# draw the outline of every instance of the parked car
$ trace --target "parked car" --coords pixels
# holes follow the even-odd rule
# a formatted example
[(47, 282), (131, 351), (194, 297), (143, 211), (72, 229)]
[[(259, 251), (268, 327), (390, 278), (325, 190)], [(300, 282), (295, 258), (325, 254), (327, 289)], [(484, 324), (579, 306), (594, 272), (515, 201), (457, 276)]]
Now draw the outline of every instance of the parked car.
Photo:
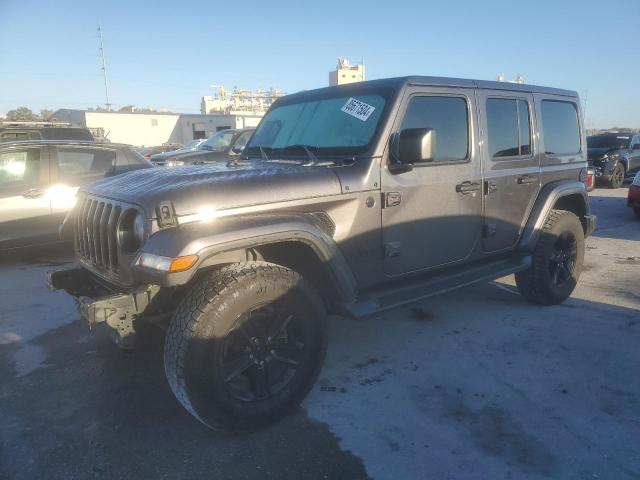
[(179, 155), (197, 150), (199, 146), (207, 140), (206, 138), (204, 139), (199, 139), (193, 140), (189, 142), (179, 149), (163, 153), (159, 153), (151, 155), (150, 159), (152, 163), (157, 164), (164, 162), (173, 157)]
[(252, 134), (255, 128), (246, 128), (244, 129), (229, 129), (218, 132), (210, 137), (195, 150), (175, 155), (166, 160), (152, 160), (155, 165), (160, 166), (174, 166), (197, 165), (227, 161), (235, 157), (239, 157)]
[(68, 211), (72, 209), (78, 188), (93, 181), (124, 172), (152, 166), (129, 146), (94, 142), (51, 140), (0, 143), (0, 250), (37, 245), (57, 241), (58, 228)]
[[(81, 266), (50, 273), (50, 284), (77, 297), (82, 316), (91, 324), (105, 323), (122, 346), (133, 347), (137, 321), (169, 321), (163, 360), (168, 382), (178, 401), (199, 421), (213, 428), (250, 428), (276, 419), (301, 402), (312, 387), (320, 371), (327, 346), (327, 310), (361, 318), (456, 288), (514, 273), (518, 288), (525, 298), (537, 304), (559, 304), (571, 294), (581, 273), (586, 238), (594, 228), (585, 185), (587, 161), (578, 96), (572, 91), (510, 83), (427, 77), (405, 77), (356, 83), (297, 93), (278, 99), (266, 113), (238, 161), (204, 167), (156, 169), (100, 181), (84, 189), (66, 222), (76, 229), (76, 254)], [(106, 226), (101, 221), (103, 208), (119, 209), (119, 220)]]
[(604, 184), (610, 188), (617, 188), (621, 187), (626, 176), (640, 171), (640, 134), (634, 133), (606, 133), (593, 136), (587, 138), (589, 164), (595, 168), (597, 182)]
[(87, 128), (74, 127), (67, 123), (51, 122), (0, 122), (0, 143), (30, 140), (65, 140), (94, 141), (94, 137)]
[(629, 188), (628, 193), (628, 206), (632, 208), (637, 218), (640, 220), (640, 171), (635, 176), (632, 183)]
[(145, 159), (150, 160), (151, 156), (155, 154), (161, 153), (172, 152), (179, 149), (184, 146), (181, 144), (167, 144), (163, 145), (144, 147), (137, 150)]

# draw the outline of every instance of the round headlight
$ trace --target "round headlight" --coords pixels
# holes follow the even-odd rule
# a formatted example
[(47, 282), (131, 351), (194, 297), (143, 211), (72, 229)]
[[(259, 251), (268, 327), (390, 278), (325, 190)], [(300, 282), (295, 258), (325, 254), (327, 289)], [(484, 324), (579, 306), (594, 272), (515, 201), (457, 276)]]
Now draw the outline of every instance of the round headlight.
[(121, 216), (118, 227), (118, 243), (123, 250), (128, 253), (135, 253), (141, 246), (144, 239), (145, 229), (145, 224), (143, 215), (135, 209), (129, 209)]
[(135, 217), (133, 225), (133, 232), (135, 240), (141, 245), (144, 239), (145, 228), (145, 224), (144, 219), (142, 214), (138, 213)]

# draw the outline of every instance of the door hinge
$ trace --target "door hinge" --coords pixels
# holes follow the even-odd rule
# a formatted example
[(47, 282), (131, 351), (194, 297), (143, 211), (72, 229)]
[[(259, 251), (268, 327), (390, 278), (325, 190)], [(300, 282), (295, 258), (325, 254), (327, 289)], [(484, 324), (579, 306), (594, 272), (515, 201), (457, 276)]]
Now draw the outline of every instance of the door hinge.
[(497, 191), (498, 188), (496, 183), (491, 181), (485, 181), (484, 184), (484, 195), (488, 195), (496, 191)]
[(497, 225), (494, 223), (487, 223), (489, 224), (484, 224), (482, 230), (482, 236), (485, 238), (490, 237), (496, 234), (497, 229)]

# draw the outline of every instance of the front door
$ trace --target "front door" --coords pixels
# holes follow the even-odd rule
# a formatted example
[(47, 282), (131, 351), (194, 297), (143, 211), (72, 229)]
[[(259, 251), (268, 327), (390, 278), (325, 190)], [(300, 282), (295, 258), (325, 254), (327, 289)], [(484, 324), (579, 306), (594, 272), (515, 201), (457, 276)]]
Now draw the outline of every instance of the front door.
[(482, 129), (486, 140), (483, 144), (484, 188), (485, 205), (483, 227), (483, 249), (487, 252), (495, 252), (512, 248), (516, 246), (522, 229), (540, 189), (540, 159), (535, 147), (532, 116), (533, 99), (530, 94), (500, 91), (480, 91), (478, 97), (481, 107)]
[(47, 147), (12, 147), (0, 149), (0, 249), (10, 248), (31, 245), (47, 239), (56, 232), (49, 228), (51, 213), (50, 201), (47, 192), (49, 180), (49, 168)]
[(471, 257), (480, 239), (482, 198), (480, 165), (474, 141), (478, 134), (474, 113), (476, 109), (473, 89), (417, 88), (409, 89), (393, 131), (415, 128), (431, 128), (435, 133), (435, 152), (433, 161), (414, 165), (410, 171), (394, 174), (386, 164), (382, 171), (383, 208), (382, 217), (385, 274), (395, 275), (428, 269), (465, 260)]

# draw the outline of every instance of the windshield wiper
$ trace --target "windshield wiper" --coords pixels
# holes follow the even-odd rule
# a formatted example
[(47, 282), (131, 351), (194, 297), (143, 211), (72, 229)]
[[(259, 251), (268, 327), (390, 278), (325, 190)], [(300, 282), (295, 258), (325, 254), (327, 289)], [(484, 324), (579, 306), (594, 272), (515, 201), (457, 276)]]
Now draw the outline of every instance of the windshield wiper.
[(262, 146), (257, 147), (259, 148), (260, 153), (263, 160), (268, 161), (269, 161), (269, 158), (265, 152)]
[(317, 156), (311, 151), (311, 147), (312, 148), (317, 150), (318, 147), (308, 145), (300, 144), (295, 144), (291, 145), (287, 145), (286, 147), (283, 147), (283, 150), (300, 149), (304, 150), (304, 151), (310, 160), (310, 162), (305, 164), (306, 166), (318, 164), (319, 160)]

